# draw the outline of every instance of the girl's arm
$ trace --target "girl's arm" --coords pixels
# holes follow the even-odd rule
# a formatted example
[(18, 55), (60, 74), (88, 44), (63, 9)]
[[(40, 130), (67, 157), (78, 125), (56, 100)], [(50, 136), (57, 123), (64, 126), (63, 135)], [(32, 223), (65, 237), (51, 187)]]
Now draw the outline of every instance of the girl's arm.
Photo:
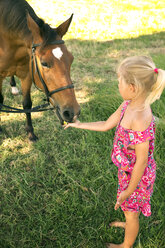
[(149, 142), (149, 141), (135, 145), (136, 161), (134, 168), (131, 175), (131, 179), (129, 184), (126, 190), (121, 193), (119, 197), (115, 206), (115, 210), (119, 209), (118, 208), (122, 203), (125, 200), (134, 192), (144, 173), (144, 171), (147, 165), (148, 161)]
[(149, 141), (143, 143), (135, 145), (136, 161), (134, 168), (132, 172), (131, 179), (128, 188), (126, 190), (129, 196), (134, 192), (144, 173), (144, 171), (147, 165), (148, 161), (149, 142)]
[(107, 131), (111, 129), (116, 126), (119, 122), (122, 108), (123, 104), (123, 102), (116, 111), (105, 121), (93, 122), (86, 123), (82, 123), (78, 121), (77, 121), (74, 123), (70, 123), (65, 126), (64, 125), (64, 129), (67, 129), (69, 127), (73, 127), (81, 129), (85, 129), (95, 131)]

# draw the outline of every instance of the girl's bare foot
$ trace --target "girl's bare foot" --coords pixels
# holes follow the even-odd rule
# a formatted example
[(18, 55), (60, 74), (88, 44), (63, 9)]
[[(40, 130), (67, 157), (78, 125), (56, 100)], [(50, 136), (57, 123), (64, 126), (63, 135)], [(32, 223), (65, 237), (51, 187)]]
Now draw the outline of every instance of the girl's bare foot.
[(116, 221), (109, 224), (110, 227), (120, 227), (125, 229), (125, 227), (126, 223), (124, 222), (120, 222)]
[(110, 243), (108, 245), (107, 243), (107, 248), (123, 248), (124, 247), (123, 244), (117, 244), (119, 245)]

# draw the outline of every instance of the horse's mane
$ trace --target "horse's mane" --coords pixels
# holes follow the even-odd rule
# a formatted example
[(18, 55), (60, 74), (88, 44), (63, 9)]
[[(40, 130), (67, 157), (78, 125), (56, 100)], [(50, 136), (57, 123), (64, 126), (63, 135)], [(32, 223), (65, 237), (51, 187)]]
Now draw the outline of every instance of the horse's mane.
[(28, 29), (27, 22), (27, 13), (31, 14), (30, 15), (40, 28), (40, 32), (45, 44), (50, 43), (56, 39), (56, 35), (57, 35), (56, 31), (53, 29), (40, 18), (38, 17), (30, 5), (24, 0), (0, 0), (0, 25), (8, 32), (12, 33), (12, 34), (20, 37), (21, 38), (25, 38), (29, 36), (30, 34), (30, 30)]

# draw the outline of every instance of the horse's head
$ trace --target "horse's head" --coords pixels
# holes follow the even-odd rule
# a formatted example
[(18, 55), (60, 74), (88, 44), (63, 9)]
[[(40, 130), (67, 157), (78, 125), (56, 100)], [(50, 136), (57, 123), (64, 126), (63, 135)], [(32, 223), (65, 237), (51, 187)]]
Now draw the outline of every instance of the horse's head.
[(61, 38), (66, 34), (72, 19), (72, 15), (70, 18), (55, 29), (51, 28), (48, 24), (46, 24), (40, 19), (40, 23), (36, 23), (28, 13), (27, 17), (27, 21), (28, 27), (32, 34), (33, 43), (32, 46), (32, 54), (33, 58), (30, 66), (36, 85), (44, 91), (52, 105), (56, 108), (58, 116), (61, 122), (65, 121), (68, 122), (72, 122), (76, 116), (78, 116), (80, 112), (80, 108), (77, 102), (70, 75), (70, 71), (71, 65), (73, 61), (73, 55), (70, 53)]

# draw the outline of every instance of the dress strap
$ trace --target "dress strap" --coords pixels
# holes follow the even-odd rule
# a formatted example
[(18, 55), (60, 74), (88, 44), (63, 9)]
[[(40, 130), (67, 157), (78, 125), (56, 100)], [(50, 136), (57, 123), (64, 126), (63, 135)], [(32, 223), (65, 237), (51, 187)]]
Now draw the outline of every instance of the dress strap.
[(123, 106), (121, 112), (120, 121), (120, 123), (122, 119), (127, 107), (130, 102), (131, 101), (125, 101), (123, 104)]
[(147, 129), (143, 131), (138, 131), (128, 130), (128, 133), (131, 144), (134, 145), (142, 143), (150, 140), (154, 140), (155, 138), (155, 121), (154, 117), (153, 117), (151, 122)]

